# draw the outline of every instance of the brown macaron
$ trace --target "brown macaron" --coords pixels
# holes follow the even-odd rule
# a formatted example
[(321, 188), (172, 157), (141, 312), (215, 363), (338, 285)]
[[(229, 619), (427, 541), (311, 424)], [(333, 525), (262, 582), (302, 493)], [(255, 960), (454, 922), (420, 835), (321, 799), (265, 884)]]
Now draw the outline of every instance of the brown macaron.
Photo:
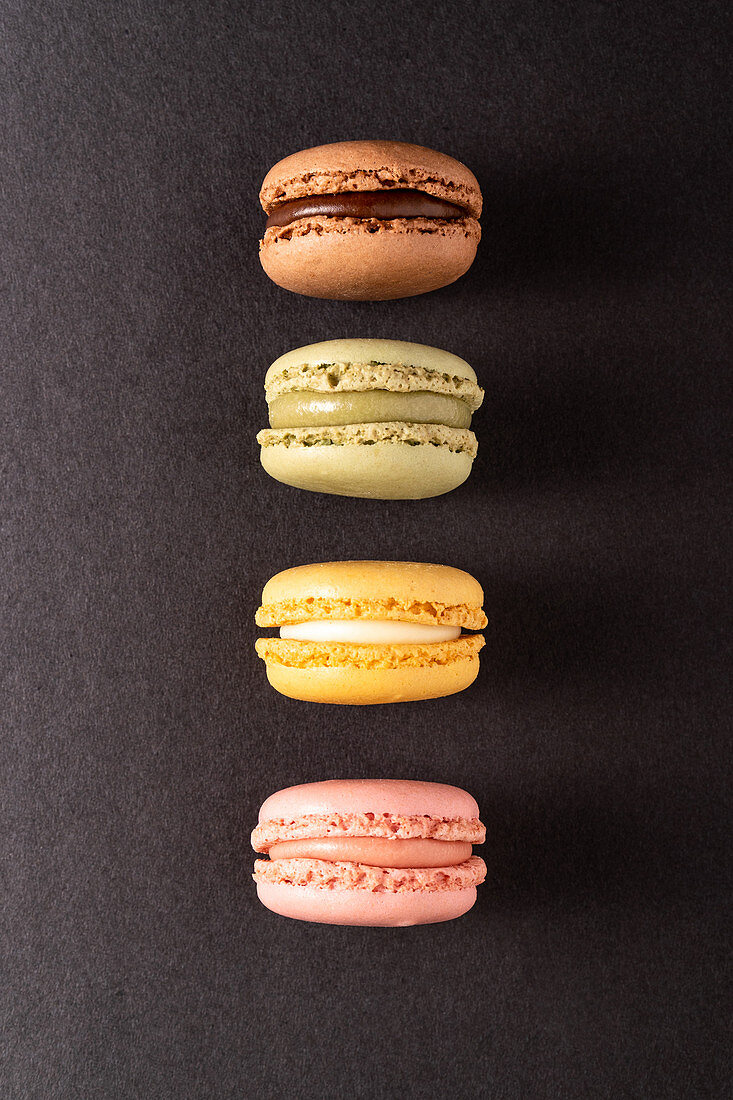
[(268, 218), (259, 253), (264, 272), (280, 287), (312, 297), (351, 300), (387, 300), (424, 293), (449, 284), (465, 273), (472, 264), (481, 233), (478, 221), (483, 203), (478, 182), (468, 168), (450, 156), (416, 145), (391, 141), (363, 140), (324, 145), (288, 156), (269, 171), (260, 190), (260, 202)]

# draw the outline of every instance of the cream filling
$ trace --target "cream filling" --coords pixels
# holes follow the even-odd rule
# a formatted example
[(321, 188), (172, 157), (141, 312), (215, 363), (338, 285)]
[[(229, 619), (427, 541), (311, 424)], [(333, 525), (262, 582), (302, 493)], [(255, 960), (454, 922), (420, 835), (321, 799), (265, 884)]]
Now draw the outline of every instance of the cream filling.
[(363, 863), (367, 865), (390, 868), (420, 868), (453, 866), (468, 860), (472, 854), (472, 844), (465, 842), (417, 838), (405, 839), (395, 839), (372, 837), (326, 837), (277, 842), (269, 850), (270, 859), (304, 858)]
[(461, 626), (424, 624), (395, 620), (379, 620), (353, 619), (349, 620), (317, 620), (287, 625), (280, 628), (280, 638), (317, 642), (338, 642), (358, 644), (412, 644), (441, 643), (457, 639), (461, 633)]

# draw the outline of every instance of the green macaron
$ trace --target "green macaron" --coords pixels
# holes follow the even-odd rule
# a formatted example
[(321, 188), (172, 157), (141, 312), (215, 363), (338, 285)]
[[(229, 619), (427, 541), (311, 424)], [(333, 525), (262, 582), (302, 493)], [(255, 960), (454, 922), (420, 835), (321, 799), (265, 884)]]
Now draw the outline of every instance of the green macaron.
[(258, 433), (263, 468), (276, 480), (303, 489), (340, 495), (384, 499), (419, 499), (443, 494), (462, 484), (469, 475), (477, 447), (475, 435), (469, 430), (472, 415), (484, 398), (472, 368), (461, 358), (436, 348), (401, 341), (360, 339), (331, 340), (292, 350), (276, 360), (266, 374), (265, 385), (271, 427)]

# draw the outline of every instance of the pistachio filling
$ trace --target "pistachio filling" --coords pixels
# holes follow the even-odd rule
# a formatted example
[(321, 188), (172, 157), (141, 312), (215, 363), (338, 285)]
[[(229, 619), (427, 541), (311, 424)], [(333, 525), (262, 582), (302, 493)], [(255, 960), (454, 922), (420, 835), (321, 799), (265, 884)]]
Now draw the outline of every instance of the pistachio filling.
[(269, 404), (269, 419), (272, 428), (285, 428), (395, 422), (439, 424), (454, 428), (469, 428), (472, 414), (470, 406), (460, 399), (449, 395), (424, 391), (397, 393), (385, 390), (339, 392), (331, 394), (309, 391), (294, 391), (275, 397)]

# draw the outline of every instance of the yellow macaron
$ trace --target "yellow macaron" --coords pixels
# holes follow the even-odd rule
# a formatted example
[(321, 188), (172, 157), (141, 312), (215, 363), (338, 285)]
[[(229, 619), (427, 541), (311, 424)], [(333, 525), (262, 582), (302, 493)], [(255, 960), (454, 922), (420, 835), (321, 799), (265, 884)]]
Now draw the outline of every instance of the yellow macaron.
[(255, 619), (260, 627), (280, 627), (280, 637), (260, 638), (256, 643), (257, 654), (265, 661), (269, 683), (285, 696), (308, 701), (343, 704), (369, 704), (419, 700), (452, 694), (468, 687), (479, 673), (478, 654), (485, 641), (480, 634), (462, 632), (481, 630), (486, 624), (481, 586), (470, 574), (449, 566), (409, 562), (357, 561), (305, 565), (283, 571), (266, 583)]

